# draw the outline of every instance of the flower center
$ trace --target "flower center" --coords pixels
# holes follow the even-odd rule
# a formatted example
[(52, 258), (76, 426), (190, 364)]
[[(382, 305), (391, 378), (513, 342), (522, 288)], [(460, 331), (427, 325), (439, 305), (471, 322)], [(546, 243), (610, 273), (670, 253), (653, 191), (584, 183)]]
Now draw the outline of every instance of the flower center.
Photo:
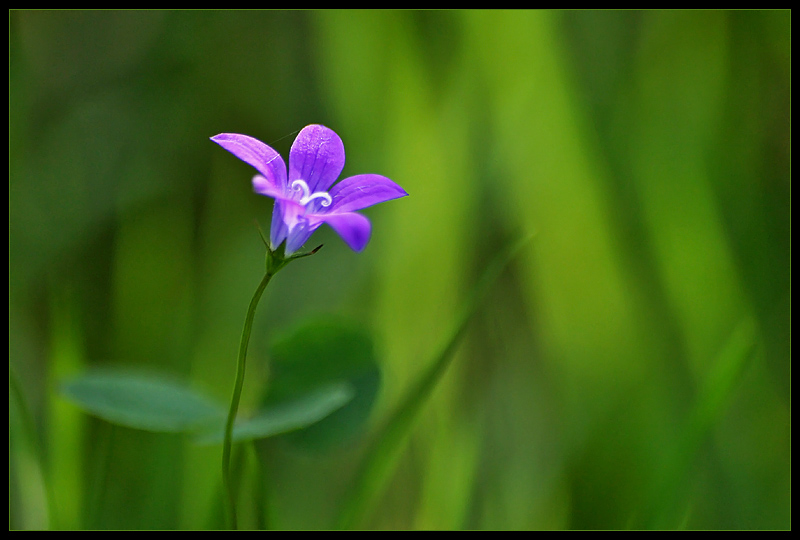
[(307, 183), (301, 179), (297, 179), (292, 182), (291, 186), (293, 190), (302, 192), (302, 196), (298, 203), (305, 206), (311, 201), (315, 199), (321, 199), (320, 204), (324, 207), (329, 206), (332, 202), (331, 196), (325, 191), (310, 193), (310, 189)]

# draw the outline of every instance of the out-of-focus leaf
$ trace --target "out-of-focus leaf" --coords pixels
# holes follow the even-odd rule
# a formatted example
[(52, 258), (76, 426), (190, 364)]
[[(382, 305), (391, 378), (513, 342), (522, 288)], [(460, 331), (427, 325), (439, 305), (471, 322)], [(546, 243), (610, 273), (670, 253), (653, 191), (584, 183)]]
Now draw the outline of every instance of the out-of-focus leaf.
[(104, 370), (87, 373), (64, 383), (61, 388), (61, 393), (88, 414), (101, 418), (111, 423), (145, 431), (178, 433), (196, 430), (212, 421), (224, 419), (224, 408), (203, 395), (185, 385), (160, 376), (136, 374), (123, 370)]
[(348, 403), (323, 420), (303, 429), (286, 435), (294, 442), (308, 448), (323, 449), (354, 435), (359, 431), (370, 412), (380, 384), (380, 372), (375, 357), (372, 340), (368, 333), (358, 326), (337, 318), (325, 317), (306, 322), (274, 343), (271, 348), (271, 373), (270, 392), (265, 400), (265, 407), (297, 399), (311, 392), (315, 392), (334, 383), (345, 381), (351, 386), (352, 398)]
[[(308, 427), (330, 415), (353, 399), (354, 391), (348, 383), (333, 383), (313, 390), (307, 394), (287, 402), (276, 404), (260, 411), (250, 418), (237, 423), (233, 433), (233, 441), (238, 442), (260, 439), (282, 434)], [(198, 442), (205, 443), (222, 442), (224, 434), (220, 429), (217, 433), (202, 435)]]

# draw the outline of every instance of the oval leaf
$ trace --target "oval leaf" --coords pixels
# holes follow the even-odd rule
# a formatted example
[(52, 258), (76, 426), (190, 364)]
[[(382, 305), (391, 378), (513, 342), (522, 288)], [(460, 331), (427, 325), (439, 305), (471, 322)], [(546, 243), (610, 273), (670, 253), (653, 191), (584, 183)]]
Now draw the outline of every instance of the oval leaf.
[(61, 394), (87, 413), (118, 425), (147, 431), (176, 433), (196, 430), (209, 422), (224, 419), (224, 408), (187, 386), (159, 376), (136, 374), (122, 370), (101, 370), (87, 373), (61, 385)]
[(335, 317), (321, 317), (304, 323), (272, 344), (270, 351), (270, 368), (271, 376), (269, 393), (266, 397), (265, 406), (289, 401), (334, 383), (345, 381), (352, 387), (353, 395), (349, 402), (322, 420), (304, 429), (295, 431), (285, 436), (305, 448), (325, 449), (336, 443), (340, 443), (360, 432), (369, 416), (380, 385), (380, 371), (375, 355), (371, 335), (359, 326)]
[[(252, 417), (238, 422), (234, 428), (233, 439), (236, 442), (261, 439), (305, 428), (321, 420), (342, 407), (354, 397), (354, 391), (348, 383), (336, 383), (318, 388), (297, 399), (277, 404), (262, 410)], [(213, 443), (222, 443), (224, 432), (220, 430), (212, 434), (207, 434), (197, 441), (204, 444)]]

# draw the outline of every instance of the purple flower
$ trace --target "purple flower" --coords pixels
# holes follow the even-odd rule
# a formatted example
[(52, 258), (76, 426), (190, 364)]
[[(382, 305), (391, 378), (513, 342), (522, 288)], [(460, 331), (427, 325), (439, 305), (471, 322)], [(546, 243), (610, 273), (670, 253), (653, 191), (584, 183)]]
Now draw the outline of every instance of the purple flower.
[(374, 174), (363, 174), (345, 178), (333, 186), (344, 166), (345, 156), (343, 143), (335, 132), (322, 125), (309, 125), (301, 130), (290, 149), (288, 177), (284, 161), (274, 149), (258, 140), (245, 135), (224, 133), (210, 139), (256, 169), (260, 173), (253, 178), (254, 191), (275, 199), (270, 235), (271, 250), (275, 250), (285, 241), (285, 255), (290, 255), (301, 247), (321, 224), (328, 223), (354, 251), (362, 251), (370, 239), (371, 225), (368, 219), (355, 211), (383, 202), (408, 195), (401, 187), (386, 177)]

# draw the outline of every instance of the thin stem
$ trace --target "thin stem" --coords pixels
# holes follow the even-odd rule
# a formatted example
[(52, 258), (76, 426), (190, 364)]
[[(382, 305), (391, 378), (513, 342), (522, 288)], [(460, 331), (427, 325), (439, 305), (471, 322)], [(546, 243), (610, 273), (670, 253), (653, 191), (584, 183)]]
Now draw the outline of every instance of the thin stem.
[(262, 279), (252, 298), (247, 312), (240, 343), (237, 366), (237, 371), (234, 389), (226, 424), (223, 446), (222, 468), (223, 478), (223, 488), (226, 495), (228, 513), (227, 511), (228, 522), (231, 529), (237, 529), (236, 504), (230, 473), (230, 463), (233, 429), (240, 401), (244, 378), (247, 351), (256, 307), (267, 285), (275, 273), (268, 271)]
[(222, 467), (223, 485), (226, 501), (228, 524), (231, 529), (237, 529), (236, 502), (231, 477), (231, 453), (233, 429), (240, 401), (244, 378), (247, 351), (256, 307), (266, 287), (274, 275), (291, 261), (312, 255), (321, 249), (321, 245), (310, 252), (285, 256), (285, 243), (283, 243), (274, 251), (270, 248), (262, 234), (262, 239), (267, 247), (266, 261), (266, 271), (251, 300), (246, 316), (240, 343), (237, 366), (237, 372), (234, 389), (226, 424), (223, 445)]

